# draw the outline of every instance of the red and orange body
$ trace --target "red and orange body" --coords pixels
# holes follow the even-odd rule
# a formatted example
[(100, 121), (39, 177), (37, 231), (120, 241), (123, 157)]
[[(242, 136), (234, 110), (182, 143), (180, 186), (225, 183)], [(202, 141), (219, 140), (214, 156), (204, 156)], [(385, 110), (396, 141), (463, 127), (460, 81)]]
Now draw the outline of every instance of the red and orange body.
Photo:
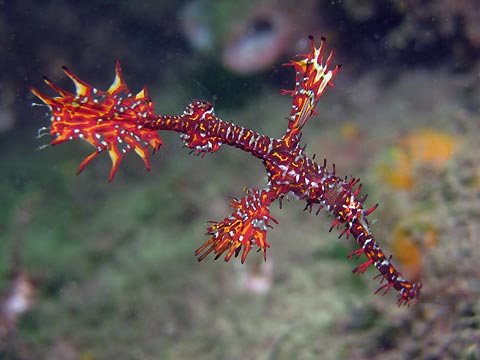
[(131, 94), (124, 80), (118, 63), (116, 63), (116, 75), (112, 86), (105, 92), (95, 89), (78, 78), (69, 69), (63, 69), (76, 85), (76, 93), (72, 94), (59, 88), (46, 78), (46, 83), (58, 93), (57, 97), (48, 97), (35, 89), (31, 91), (50, 108), (52, 114), (50, 132), (54, 138), (52, 145), (78, 138), (85, 140), (95, 147), (95, 151), (80, 164), (79, 172), (102, 151), (107, 151), (112, 159), (111, 182), (122, 159), (132, 149), (144, 160), (147, 170), (150, 166), (148, 146), (157, 151), (162, 143), (157, 131), (165, 130), (178, 132), (185, 146), (198, 155), (217, 151), (223, 145), (230, 145), (250, 153), (262, 161), (268, 174), (268, 184), (262, 189), (248, 190), (245, 197), (230, 201), (234, 212), (222, 221), (212, 223), (207, 230), (210, 239), (194, 253), (202, 260), (212, 251), (217, 259), (225, 253), (225, 261), (240, 254), (243, 263), (252, 248), (258, 248), (266, 259), (266, 250), (269, 246), (266, 240), (267, 231), (271, 224), (277, 222), (270, 214), (269, 208), (272, 202), (292, 193), (305, 202), (310, 211), (315, 206), (325, 209), (335, 217), (332, 228), (337, 226), (342, 228), (341, 235), (345, 234), (353, 236), (361, 248), (349, 256), (367, 256), (366, 262), (353, 271), (362, 273), (372, 264), (378, 269), (385, 283), (377, 290), (395, 288), (399, 293), (399, 304), (408, 304), (420, 294), (421, 284), (412, 283), (403, 278), (383, 252), (371, 233), (367, 217), (376, 207), (364, 209), (357, 178), (343, 179), (336, 175), (335, 168), (328, 170), (325, 162), (321, 166), (307, 155), (304, 147), (300, 147), (301, 130), (314, 113), (318, 101), (339, 70), (339, 66), (329, 71), (329, 66), (333, 56), (332, 50), (323, 64), (325, 41), (323, 37), (319, 48), (315, 47), (314, 41), (311, 37), (311, 51), (288, 63), (296, 70), (296, 85), (293, 91), (282, 91), (292, 96), (293, 103), (286, 133), (281, 139), (275, 139), (220, 119), (215, 116), (213, 105), (205, 101), (195, 100), (188, 104), (183, 114), (176, 116), (157, 115), (145, 88), (136, 95)]

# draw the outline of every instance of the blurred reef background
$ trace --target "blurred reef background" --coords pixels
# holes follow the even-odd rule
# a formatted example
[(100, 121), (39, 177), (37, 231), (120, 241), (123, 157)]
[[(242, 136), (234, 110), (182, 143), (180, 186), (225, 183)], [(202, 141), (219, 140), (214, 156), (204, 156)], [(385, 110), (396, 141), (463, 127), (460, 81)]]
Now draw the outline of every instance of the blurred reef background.
[[(368, 0), (152, 1), (0, 1), (0, 359), (60, 359), (65, 360), (142, 359), (480, 359), (480, 13), (477, 0)], [(292, 199), (280, 209), (272, 205), (272, 215), (280, 221), (267, 235), (271, 246), (266, 264), (260, 254), (251, 254), (246, 263), (215, 261), (196, 262), (193, 251), (205, 241), (206, 220), (221, 220), (230, 213), (229, 197), (241, 196), (243, 187), (263, 187), (266, 178), (261, 163), (236, 149), (228, 148), (202, 158), (189, 155), (175, 134), (161, 134), (167, 146), (152, 158), (152, 170), (147, 174), (137, 156), (127, 156), (111, 185), (107, 181), (110, 164), (107, 154), (99, 157), (78, 177), (74, 175), (80, 162), (91, 150), (82, 141), (38, 149), (49, 142), (48, 137), (36, 138), (38, 128), (49, 125), (45, 107), (32, 107), (31, 85), (47, 92), (41, 78), (44, 74), (66, 89), (73, 87), (61, 70), (62, 64), (99, 89), (107, 89), (113, 79), (115, 58), (120, 61), (128, 84), (133, 93), (147, 84), (158, 114), (180, 114), (198, 82), (215, 100), (218, 117), (272, 136), (281, 136), (286, 128), (291, 99), (280, 95), (280, 89), (292, 89), (295, 77), (291, 68), (280, 66), (296, 54), (307, 50), (309, 34), (328, 37), (328, 46), (337, 48), (335, 61), (343, 65), (333, 88), (325, 93), (303, 134), (309, 152), (336, 164), (338, 174), (359, 176), (369, 197), (366, 205), (380, 204), (371, 217), (373, 231), (381, 245), (408, 278), (423, 281), (423, 292), (416, 306), (396, 308), (394, 291), (382, 297), (371, 293), (378, 285), (371, 268), (363, 277), (350, 272), (358, 264), (346, 257), (357, 245), (328, 231), (332, 219), (302, 212), (304, 204)]]

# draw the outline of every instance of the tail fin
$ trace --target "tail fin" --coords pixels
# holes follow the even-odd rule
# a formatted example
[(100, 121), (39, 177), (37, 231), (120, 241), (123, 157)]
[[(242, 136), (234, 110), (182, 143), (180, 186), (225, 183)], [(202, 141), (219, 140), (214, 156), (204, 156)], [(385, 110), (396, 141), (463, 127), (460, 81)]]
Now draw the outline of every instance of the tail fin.
[(74, 83), (76, 90), (74, 94), (60, 88), (48, 79), (44, 78), (45, 83), (60, 96), (50, 97), (32, 87), (31, 92), (49, 107), (51, 114), (50, 134), (56, 138), (50, 144), (55, 145), (72, 139), (83, 139), (95, 147), (95, 151), (83, 160), (78, 170), (78, 174), (100, 153), (105, 150), (109, 153), (112, 163), (109, 180), (112, 181), (121, 161), (128, 152), (133, 150), (143, 159), (146, 169), (150, 169), (148, 146), (152, 147), (155, 153), (163, 144), (156, 131), (144, 126), (148, 121), (157, 117), (154, 113), (153, 104), (147, 93), (147, 89), (143, 88), (138, 94), (133, 95), (128, 88), (122, 74), (118, 60), (115, 67), (115, 77), (113, 83), (106, 92), (96, 89), (79, 78), (75, 74), (65, 67), (63, 69), (65, 73)]

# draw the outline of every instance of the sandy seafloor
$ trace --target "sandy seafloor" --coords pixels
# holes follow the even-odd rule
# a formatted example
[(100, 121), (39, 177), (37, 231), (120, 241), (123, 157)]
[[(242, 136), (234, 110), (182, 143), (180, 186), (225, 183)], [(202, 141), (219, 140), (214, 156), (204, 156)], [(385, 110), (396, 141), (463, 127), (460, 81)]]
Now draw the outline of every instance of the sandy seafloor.
[[(203, 158), (190, 155), (175, 134), (161, 134), (166, 146), (152, 158), (152, 170), (147, 174), (137, 156), (130, 154), (122, 163), (113, 183), (107, 182), (110, 163), (105, 153), (91, 163), (80, 176), (74, 176), (78, 165), (91, 149), (79, 141), (38, 150), (50, 137), (35, 138), (37, 128), (48, 124), (45, 108), (29, 107), (34, 98), (26, 92), (29, 85), (40, 86), (43, 73), (69, 87), (58, 70), (64, 60), (86, 80), (105, 90), (113, 74), (113, 59), (129, 55), (123, 48), (96, 65), (80, 64), (90, 56), (70, 42), (58, 43), (50, 29), (15, 66), (14, 60), (29, 43), (19, 38), (26, 32), (16, 29), (16, 34), (5, 35), (10, 67), (2, 69), (3, 109), (12, 109), (14, 124), (0, 134), (0, 283), (2, 312), (13, 289), (13, 274), (26, 274), (32, 291), (28, 311), (20, 315), (0, 340), (0, 359), (407, 359), (480, 359), (480, 145), (478, 65), (456, 72), (447, 64), (398, 67), (368, 67), (368, 60), (349, 63), (348, 57), (336, 46), (343, 66), (335, 81), (335, 88), (329, 89), (316, 108), (319, 114), (306, 125), (302, 140), (317, 160), (335, 164), (338, 175), (361, 177), (367, 206), (380, 205), (369, 217), (376, 239), (405, 275), (422, 281), (423, 289), (417, 304), (398, 308), (394, 290), (383, 297), (372, 293), (378, 286), (373, 267), (361, 276), (351, 272), (360, 262), (345, 257), (357, 247), (352, 239), (337, 239), (338, 231), (328, 232), (333, 219), (322, 212), (317, 216), (303, 212), (304, 204), (291, 197), (281, 209), (273, 203), (271, 213), (280, 223), (268, 232), (268, 262), (253, 251), (242, 266), (238, 260), (197, 262), (193, 251), (206, 241), (206, 220), (221, 220), (230, 214), (229, 198), (243, 196), (243, 188), (262, 188), (267, 183), (261, 162), (237, 149), (225, 147)], [(279, 95), (280, 88), (293, 85), (294, 72), (283, 68), (281, 77), (273, 77), (266, 71), (243, 80), (237, 76), (215, 78), (227, 92), (221, 95), (213, 88), (218, 117), (278, 138), (286, 128), (291, 98)], [(185, 105), (176, 83), (199, 73), (196, 64), (209, 61), (183, 47), (168, 48), (169, 41), (160, 42), (164, 47), (147, 54), (136, 53), (123, 69), (133, 92), (146, 82), (158, 113), (180, 113)], [(109, 37), (97, 35), (95, 48), (106, 48), (102, 56), (108, 56)], [(152, 75), (156, 69), (142, 65), (142, 59), (154, 55), (161, 75)], [(213, 73), (222, 66), (214, 61), (201, 68)], [(287, 55), (271, 68), (271, 74), (288, 59)], [(234, 84), (242, 84), (238, 101)], [(31, 58), (29, 67), (22, 67), (25, 57)], [(36, 53), (39, 49), (50, 50), (48, 55)], [(76, 23), (61, 16), (59, 22)], [(39, 10), (32, 5), (29, 17)], [(42, 59), (52, 57), (48, 67)], [(13, 101), (4, 100), (11, 93)]]

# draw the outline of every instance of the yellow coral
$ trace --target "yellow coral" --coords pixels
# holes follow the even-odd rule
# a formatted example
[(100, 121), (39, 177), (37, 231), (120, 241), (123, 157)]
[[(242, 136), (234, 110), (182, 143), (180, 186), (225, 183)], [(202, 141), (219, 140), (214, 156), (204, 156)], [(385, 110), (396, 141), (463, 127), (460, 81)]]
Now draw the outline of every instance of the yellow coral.
[(392, 251), (395, 258), (398, 261), (402, 264), (403, 272), (408, 276), (419, 279), (422, 271), (423, 263), (422, 255), (420, 247), (412, 238), (411, 234), (405, 229), (394, 231), (394, 240), (392, 244)]
[(457, 142), (453, 136), (448, 134), (430, 129), (421, 129), (400, 139), (397, 146), (388, 150), (385, 161), (379, 165), (377, 169), (379, 174), (390, 186), (400, 189), (410, 189), (415, 185), (414, 174), (414, 170), (419, 167), (432, 167), (438, 170), (443, 169), (452, 157), (457, 147)]
[(400, 145), (415, 164), (434, 167), (441, 170), (451, 158), (457, 145), (454, 137), (448, 134), (429, 129), (421, 129), (407, 136), (400, 140)]
[(392, 251), (396, 260), (401, 263), (405, 274), (410, 277), (418, 280), (421, 276), (423, 265), (423, 258), (427, 252), (437, 246), (438, 242), (438, 233), (434, 225), (427, 220), (415, 218), (408, 218), (398, 222), (394, 229), (393, 234)]
[(395, 188), (402, 189), (412, 189), (414, 182), (412, 171), (412, 161), (405, 152), (397, 148), (393, 148), (388, 151), (386, 155), (386, 159), (377, 167), (377, 171), (383, 180), (389, 185)]

